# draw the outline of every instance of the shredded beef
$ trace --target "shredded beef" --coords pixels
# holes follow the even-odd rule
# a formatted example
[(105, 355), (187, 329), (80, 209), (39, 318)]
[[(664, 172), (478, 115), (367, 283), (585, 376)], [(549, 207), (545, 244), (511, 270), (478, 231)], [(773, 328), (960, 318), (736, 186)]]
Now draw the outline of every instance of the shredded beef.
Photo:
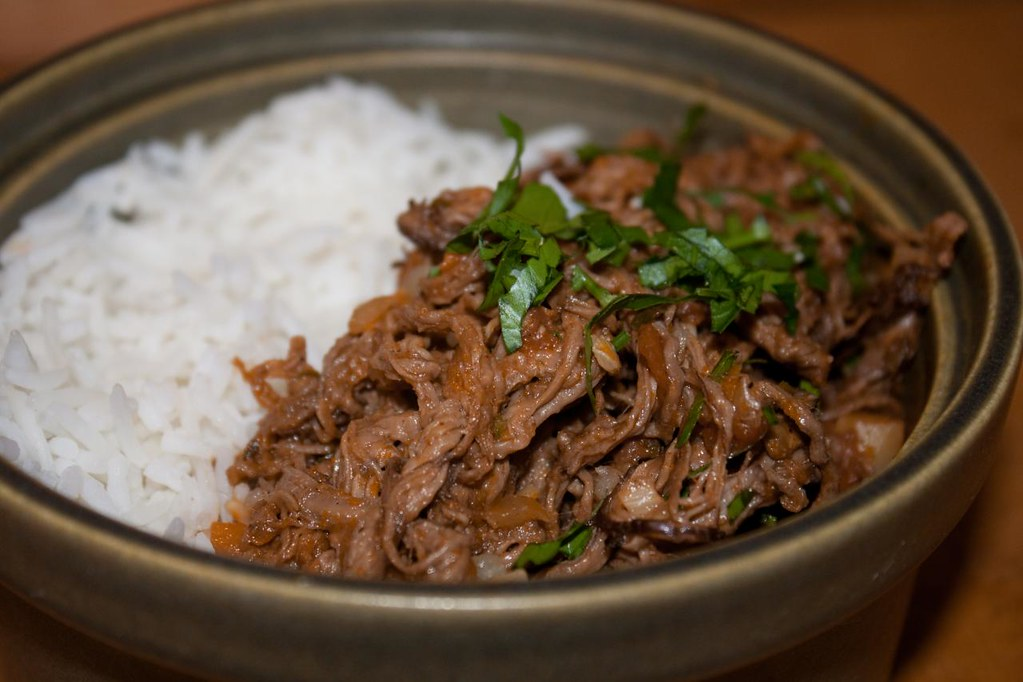
[[(799, 154), (820, 149), (817, 140), (802, 133), (783, 142), (755, 137), (745, 145), (685, 158), (677, 188), (678, 207), (718, 233), (733, 214), (746, 223), (760, 216), (770, 224), (776, 249), (795, 254), (809, 238), (815, 246), (814, 265), (829, 280), (826, 288), (812, 283), (808, 266), (798, 270), (797, 318), (792, 321), (783, 302), (768, 293), (756, 314), (744, 313), (723, 332), (712, 332), (707, 304), (674, 288), (675, 303), (642, 313), (620, 310), (593, 326), (589, 369), (584, 330), (600, 309), (593, 297), (570, 287), (570, 268), (588, 265), (579, 248), (567, 242), (563, 281), (524, 317), (521, 349), (506, 351), (496, 309), (481, 310), (490, 274), (476, 253), (445, 252), (447, 243), (485, 209), (493, 193), (484, 187), (447, 191), (429, 203), (411, 203), (397, 226), (417, 247), (402, 265), (397, 293), (364, 303), (316, 371), (306, 360), (304, 341), (295, 339), (286, 357), (243, 370), (267, 416), (229, 471), (230, 482), (252, 488), (237, 519), (243, 532), (215, 534), (219, 551), (266, 563), (344, 577), (452, 582), (526, 577), (516, 562), (527, 548), (559, 538), (584, 525), (586, 545), (575, 556), (528, 568), (533, 576), (569, 576), (664, 560), (688, 546), (711, 542), (824, 502), (869, 475), (886, 459), (860, 427), (902, 425), (899, 376), (916, 351), (930, 292), (952, 263), (954, 245), (967, 227), (961, 217), (947, 213), (916, 233), (883, 224), (860, 205), (849, 215), (792, 191), (810, 176)], [(623, 151), (583, 163), (568, 157), (550, 161), (549, 170), (584, 204), (606, 211), (618, 222), (654, 232), (662, 226), (640, 199), (657, 174), (657, 164)], [(636, 246), (622, 264), (590, 267), (594, 280), (613, 293), (649, 293), (636, 276), (635, 264), (656, 254), (656, 247)], [(634, 135), (624, 147), (666, 146), (646, 131)], [(711, 375), (726, 353), (736, 360), (722, 376)], [(688, 439), (680, 433), (691, 411), (696, 419)], [(842, 189), (834, 178), (824, 178), (836, 193)]]

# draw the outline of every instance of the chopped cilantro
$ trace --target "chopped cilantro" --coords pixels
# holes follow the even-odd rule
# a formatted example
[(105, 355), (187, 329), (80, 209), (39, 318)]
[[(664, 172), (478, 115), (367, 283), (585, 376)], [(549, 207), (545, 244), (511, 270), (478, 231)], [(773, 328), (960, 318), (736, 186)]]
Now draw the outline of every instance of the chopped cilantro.
[(519, 196), (511, 208), (513, 213), (531, 222), (542, 234), (547, 235), (555, 233), (566, 224), (566, 209), (556, 193), (552, 188), (546, 185), (537, 183), (531, 183), (524, 186)]
[(818, 237), (808, 232), (804, 231), (797, 234), (796, 241), (800, 248), (800, 252), (802, 256), (807, 284), (813, 289), (822, 293), (828, 293), (830, 286), (830, 281), (827, 273), (821, 265), (818, 259)]
[(759, 246), (772, 243), (772, 231), (766, 218), (762, 215), (757, 215), (748, 227), (744, 225), (739, 215), (735, 213), (729, 213), (725, 215), (724, 230), (717, 237), (725, 247), (734, 251), (755, 246)]
[(569, 560), (577, 558), (583, 553), (593, 533), (593, 527), (576, 521), (567, 531), (554, 540), (542, 543), (531, 543), (526, 546), (514, 563), (514, 567), (518, 569), (539, 568), (544, 566), (555, 560), (560, 555)]
[(839, 189), (842, 208), (845, 212), (850, 213), (855, 200), (852, 184), (834, 157), (824, 150), (806, 150), (796, 155), (796, 160), (809, 170), (817, 171), (830, 178), (836, 183)]
[(821, 391), (814, 385), (806, 379), (801, 379), (799, 383), (799, 388), (804, 391), (818, 398), (821, 396)]
[(515, 142), (515, 151), (513, 159), (505, 176), (498, 184), (488, 205), (483, 212), (483, 217), (489, 217), (504, 211), (512, 202), (517, 192), (522, 169), (521, 164), (521, 159), (524, 149), (524, 134), (520, 125), (516, 122), (502, 114), (499, 114), (499, 119), (506, 135)]
[(683, 124), (675, 137), (673, 151), (673, 156), (679, 157), (686, 148), (692, 141), (700, 124), (707, 112), (707, 108), (705, 104), (701, 103), (694, 103), (686, 112)]
[[(713, 332), (723, 331), (743, 311), (753, 313), (759, 307), (764, 293), (775, 293), (786, 305), (793, 317), (796, 286), (790, 270), (792, 262), (762, 248), (758, 253), (765, 259), (759, 267), (748, 264), (734, 251), (704, 227), (694, 225), (675, 203), (675, 191), (679, 170), (678, 163), (662, 164), (653, 184), (643, 196), (644, 205), (652, 210), (668, 230), (654, 235), (654, 242), (668, 250), (668, 256), (652, 258), (638, 268), (641, 283), (653, 289), (685, 284), (693, 296), (705, 300), (710, 307)], [(724, 239), (745, 246), (761, 246), (770, 231), (765, 220), (755, 221), (747, 231), (735, 217), (722, 235)], [(777, 269), (764, 266), (782, 266)]]
[(726, 350), (719, 358), (709, 375), (715, 379), (721, 379), (728, 373), (738, 356), (737, 352), (733, 350)]
[[(652, 211), (665, 229), (652, 235), (642, 228), (618, 224), (604, 211), (588, 209), (570, 219), (555, 190), (536, 182), (520, 187), (523, 132), (518, 124), (503, 115), (499, 118), (504, 131), (515, 143), (515, 156), (484, 210), (449, 243), (448, 250), (462, 254), (476, 250), (490, 272), (490, 281), (480, 309), (497, 308), (505, 347), (511, 353), (521, 347), (523, 321), (530, 308), (541, 304), (562, 279), (561, 267), (565, 257), (558, 240), (577, 240), (589, 265), (623, 265), (635, 246), (652, 246), (654, 254), (636, 269), (641, 284), (652, 289), (679, 287), (709, 306), (712, 331), (723, 332), (742, 312), (755, 313), (766, 294), (772, 294), (787, 307), (786, 326), (794, 334), (798, 323), (798, 288), (792, 271), (799, 265), (804, 268), (809, 286), (824, 293), (830, 283), (817, 258), (817, 239), (806, 231), (797, 236), (800, 252), (792, 255), (775, 247), (768, 217), (759, 213), (747, 226), (737, 213), (726, 214), (722, 232), (715, 234), (685, 213), (676, 201), (681, 164), (676, 158), (658, 158), (659, 168), (652, 184), (642, 195), (642, 205)], [(795, 200), (822, 201), (843, 216), (851, 215), (852, 186), (834, 159), (822, 152), (803, 152), (796, 158), (809, 170), (807, 180), (791, 189)], [(593, 325), (614, 312), (662, 305), (679, 299), (649, 294), (616, 296), (600, 288), (585, 272), (575, 269), (572, 285), (593, 294), (603, 308), (586, 327), (588, 352)], [(742, 192), (756, 199), (768, 212), (782, 210), (773, 194), (726, 188), (701, 192), (701, 196), (716, 206), (723, 206), (725, 192)], [(674, 141), (674, 153), (689, 145), (706, 108), (698, 104), (687, 112), (685, 122)], [(860, 265), (863, 247), (853, 247), (845, 271), (855, 290), (863, 287)], [(590, 144), (579, 150), (580, 159), (589, 160), (605, 152)], [(627, 335), (615, 343), (628, 344)], [(593, 396), (588, 374), (588, 392)]]
[(661, 164), (652, 184), (644, 193), (642, 199), (642, 204), (645, 208), (649, 208), (666, 228), (670, 231), (682, 231), (696, 226), (677, 205), (676, 198), (676, 193), (681, 167), (677, 161), (668, 161)]
[(607, 306), (614, 300), (615, 295), (610, 292), (595, 281), (586, 271), (579, 267), (574, 267), (571, 276), (571, 286), (574, 291), (580, 291), (584, 289), (592, 296), (594, 297), (601, 306)]
[[(696, 396), (687, 413), (686, 419), (683, 424), (675, 443), (679, 448), (690, 439), (706, 400), (705, 396), (701, 393)], [(726, 350), (720, 357), (708, 376), (718, 380), (724, 377), (732, 367), (738, 355), (734, 350)]]
[(697, 422), (706, 400), (705, 396), (701, 393), (698, 393), (687, 413), (686, 419), (679, 432), (676, 442), (676, 446), (680, 447), (689, 441), (695, 428)]
[[(790, 196), (793, 200), (810, 202), (817, 201), (822, 203), (841, 219), (848, 220), (852, 218), (855, 198), (851, 182), (836, 160), (826, 152), (817, 150), (799, 152), (795, 159), (810, 172), (806, 180), (790, 188)], [(837, 186), (837, 193), (831, 186)]]
[(560, 268), (564, 255), (553, 233), (563, 228), (566, 222), (566, 210), (553, 190), (539, 183), (531, 183), (520, 189), (521, 163), (524, 141), (522, 129), (516, 122), (502, 115), (500, 119), (506, 134), (515, 141), (516, 151), (507, 173), (497, 186), (490, 201), (478, 217), (459, 232), (446, 248), (450, 251), (466, 254), (475, 248), (491, 273), (490, 284), (479, 309), (498, 308), (503, 341), (508, 352), (513, 352), (522, 346), (522, 323), (529, 308), (539, 305), (562, 279)]
[(754, 491), (746, 489), (739, 492), (729, 503), (726, 511), (729, 522), (735, 522), (748, 507), (754, 496)]
[[(586, 259), (592, 265), (602, 262), (607, 262), (612, 265), (619, 266), (623, 263), (633, 245), (651, 243), (650, 237), (643, 228), (624, 226), (616, 223), (607, 212), (590, 209), (582, 213), (571, 221), (574, 234), (579, 234), (579, 239), (586, 247)], [(561, 235), (570, 236), (564, 230)]]

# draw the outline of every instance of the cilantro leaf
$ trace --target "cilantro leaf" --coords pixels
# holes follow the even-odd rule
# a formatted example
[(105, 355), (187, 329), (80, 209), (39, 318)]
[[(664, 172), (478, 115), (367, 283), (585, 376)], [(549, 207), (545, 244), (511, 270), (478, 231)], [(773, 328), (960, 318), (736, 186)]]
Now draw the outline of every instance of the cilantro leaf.
[(853, 217), (851, 198), (851, 189), (848, 197), (844, 192), (835, 193), (823, 175), (814, 172), (806, 180), (791, 187), (789, 193), (793, 200), (812, 203), (822, 203), (841, 219), (848, 220)]
[(818, 260), (818, 238), (809, 232), (803, 231), (796, 235), (796, 242), (799, 246), (804, 260), (804, 268), (807, 284), (813, 289), (822, 293), (828, 293), (830, 286), (830, 281), (827, 273)]
[(576, 521), (557, 539), (541, 543), (531, 543), (526, 546), (514, 563), (514, 567), (518, 569), (540, 568), (552, 562), (560, 555), (569, 560), (577, 558), (582, 554), (594, 532), (593, 527)]
[(633, 245), (651, 243), (650, 237), (643, 228), (624, 226), (616, 223), (608, 212), (591, 209), (577, 216), (573, 223), (582, 242), (587, 248), (586, 255), (587, 261), (592, 265), (605, 261), (616, 266), (622, 265)]
[(500, 214), (510, 207), (518, 192), (521, 169), (521, 159), (524, 149), (524, 134), (520, 125), (503, 114), (499, 114), (499, 119), (507, 136), (515, 141), (515, 152), (506, 174), (498, 183), (488, 203), (477, 218), (464, 227), (446, 246), (447, 251), (464, 254), (481, 245), (485, 221)]
[(600, 285), (585, 271), (582, 268), (576, 267), (572, 269), (571, 280), (571, 286), (574, 291), (580, 291), (584, 289), (592, 296), (596, 299), (601, 306), (608, 306), (616, 296)]
[(721, 355), (709, 374), (713, 378), (719, 380), (725, 376), (730, 370), (738, 356), (737, 352), (733, 350), (728, 350), (721, 354)]
[(653, 183), (644, 193), (642, 199), (642, 205), (651, 210), (662, 224), (670, 231), (678, 231), (693, 228), (694, 224), (676, 204), (676, 191), (681, 168), (679, 163), (675, 161), (670, 161), (661, 164)]
[(521, 328), (523, 320), (528, 309), (537, 295), (541, 286), (546, 282), (547, 267), (534, 258), (512, 273), (514, 281), (505, 293), (498, 300), (498, 308), (503, 340), (508, 351), (513, 352), (522, 346)]
[[(700, 392), (695, 398), (680, 429), (676, 442), (677, 447), (684, 445), (691, 437), (706, 401), (704, 394)], [(731, 368), (739, 355), (733, 350), (728, 350), (721, 355), (708, 375), (718, 381), (725, 376)]]
[(737, 494), (729, 503), (726, 511), (729, 522), (735, 522), (746, 509), (754, 498), (754, 490), (744, 489)]
[(691, 142), (695, 135), (700, 123), (707, 113), (707, 108), (705, 104), (701, 103), (695, 103), (687, 110), (683, 124), (681, 128), (676, 135), (673, 150), (675, 156), (679, 156)]
[(759, 306), (765, 293), (775, 293), (786, 304), (790, 318), (798, 314), (795, 307), (795, 281), (791, 274), (795, 259), (770, 245), (773, 239), (770, 225), (763, 216), (757, 216), (747, 228), (736, 213), (726, 216), (723, 232), (712, 235), (705, 227), (695, 226), (682, 229), (669, 229), (654, 235), (654, 242), (668, 250), (669, 255), (650, 259), (638, 268), (641, 284), (654, 289), (678, 285), (687, 286), (695, 297), (705, 300), (710, 307), (712, 331), (722, 332), (743, 311), (753, 313)]
[(490, 201), (477, 218), (459, 232), (447, 245), (447, 250), (456, 253), (469, 253), (475, 249), (491, 273), (487, 291), (480, 306), (481, 311), (497, 307), (504, 345), (509, 353), (518, 350), (522, 344), (522, 325), (529, 308), (541, 304), (563, 278), (560, 267), (565, 255), (553, 234), (565, 227), (567, 211), (555, 191), (544, 185), (532, 183), (520, 188), (521, 158), (524, 148), (524, 136), (520, 125), (501, 114), (500, 120), (506, 134), (515, 141), (515, 154), (506, 174), (498, 184)]
[(563, 227), (567, 219), (565, 207), (553, 189), (545, 185), (537, 183), (530, 183), (523, 187), (519, 196), (512, 207), (511, 211), (533, 223), (541, 234), (552, 234)]
[(798, 153), (795, 159), (807, 169), (817, 171), (833, 180), (838, 187), (840, 192), (839, 198), (835, 198), (835, 203), (841, 205), (841, 210), (847, 214), (851, 213), (855, 201), (855, 197), (852, 185), (847, 175), (833, 156), (824, 150), (806, 150)]
[(483, 213), (483, 217), (489, 217), (497, 214), (507, 209), (516, 195), (521, 174), (521, 159), (524, 149), (524, 134), (520, 124), (500, 113), (499, 119), (506, 135), (515, 142), (515, 151), (513, 159), (505, 176), (498, 184), (490, 201)]
[(732, 250), (738, 250), (772, 243), (772, 231), (766, 218), (762, 215), (757, 215), (750, 224), (748, 228), (744, 225), (739, 215), (735, 213), (729, 213), (725, 216), (723, 232), (716, 236), (723, 245)]
[(678, 436), (676, 442), (677, 447), (680, 447), (689, 441), (695, 428), (697, 422), (706, 400), (705, 396), (701, 393), (696, 396), (687, 413), (687, 417), (681, 428)]
[(818, 398), (821, 396), (821, 391), (812, 383), (805, 379), (801, 379), (799, 383), (799, 388), (804, 391)]

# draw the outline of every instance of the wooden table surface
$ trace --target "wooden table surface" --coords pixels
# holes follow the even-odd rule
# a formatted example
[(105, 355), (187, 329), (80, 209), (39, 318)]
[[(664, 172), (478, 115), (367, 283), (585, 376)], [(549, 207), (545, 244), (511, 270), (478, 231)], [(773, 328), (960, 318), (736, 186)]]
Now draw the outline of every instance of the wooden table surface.
[[(858, 71), (926, 115), (967, 154), (995, 190), (1015, 227), (1017, 236), (1023, 239), (1023, 192), (1019, 191), (1023, 153), (1023, 3), (1013, 0), (705, 0), (689, 0), (688, 4), (731, 16), (789, 38)], [(1023, 456), (1023, 392), (1018, 382), (992, 476), (963, 522), (921, 570), (893, 678), (898, 682), (1006, 681), (1023, 679)], [(80, 41), (131, 22), (209, 0), (0, 0), (0, 81)], [(0, 638), (12, 646), (0, 646), (0, 682), (16, 682), (8, 671), (15, 669), (3, 656), (16, 656), (17, 632), (0, 630)], [(22, 608), (9, 594), (0, 596), (0, 608)]]

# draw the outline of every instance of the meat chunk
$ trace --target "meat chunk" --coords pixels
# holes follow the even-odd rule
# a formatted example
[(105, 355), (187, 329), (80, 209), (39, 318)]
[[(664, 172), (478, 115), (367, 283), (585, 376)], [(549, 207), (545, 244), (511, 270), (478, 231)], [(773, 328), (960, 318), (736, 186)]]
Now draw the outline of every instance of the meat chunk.
[(475, 187), (459, 190), (446, 190), (431, 202), (410, 202), (409, 208), (398, 217), (397, 223), (400, 231), (418, 247), (430, 253), (440, 253), (458, 232), (480, 215), (491, 199), (492, 191), (484, 187)]

